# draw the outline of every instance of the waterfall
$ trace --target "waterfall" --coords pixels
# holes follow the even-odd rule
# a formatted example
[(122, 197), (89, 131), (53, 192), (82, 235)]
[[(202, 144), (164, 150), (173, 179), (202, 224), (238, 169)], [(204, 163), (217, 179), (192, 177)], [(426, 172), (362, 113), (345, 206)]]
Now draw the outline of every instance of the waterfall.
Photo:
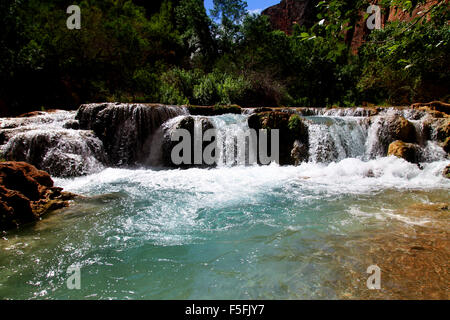
[(2, 119), (0, 126), (0, 152), (5, 159), (10, 160), (29, 162), (38, 168), (46, 171), (55, 176), (76, 176), (93, 173), (102, 169), (107, 162), (102, 143), (92, 131), (70, 129), (66, 127), (73, 126), (74, 112), (56, 111), (57, 112), (42, 113), (34, 117)]
[(186, 108), (174, 106), (142, 104), (135, 104), (106, 103), (102, 104), (94, 104), (82, 105), (77, 113), (76, 118), (80, 123), (80, 127), (83, 129), (93, 130), (103, 143), (109, 159), (112, 165), (117, 166), (131, 166), (135, 165), (146, 164), (151, 155), (153, 136), (163, 123), (170, 119), (180, 115), (188, 113)]
[(310, 151), (309, 160), (313, 162), (325, 162), (338, 161), (347, 158), (358, 158), (363, 160), (367, 158), (366, 151), (366, 142), (368, 134), (368, 124), (365, 118), (341, 118), (319, 117), (307, 117), (309, 121), (308, 128), (310, 140)]
[[(205, 117), (199, 116), (181, 116), (172, 119), (163, 124), (162, 129), (164, 133), (163, 152), (163, 156), (156, 154), (152, 157), (153, 164), (162, 163), (171, 166), (170, 155), (172, 148), (179, 142), (171, 143), (170, 138), (175, 129), (186, 129), (194, 136), (194, 132), (198, 137), (202, 137), (207, 129), (215, 129), (215, 140), (216, 146), (215, 150), (216, 161), (214, 165), (208, 165), (217, 167), (243, 165), (248, 164), (249, 156), (248, 140), (242, 144), (243, 139), (249, 135), (250, 130), (247, 123), (247, 115), (225, 114), (225, 115)], [(206, 147), (211, 144), (214, 141), (204, 141), (202, 144), (202, 153)], [(185, 120), (191, 119), (192, 123)], [(192, 152), (194, 152), (194, 146), (192, 146)]]
[(310, 137), (310, 155), (309, 160), (313, 162), (326, 162), (338, 161), (348, 158), (357, 158), (365, 161), (387, 156), (389, 144), (397, 140), (415, 143), (421, 148), (417, 158), (422, 162), (431, 162), (446, 159), (447, 155), (436, 140), (436, 135), (431, 127), (432, 134), (427, 134), (429, 117), (423, 110), (386, 108), (377, 111), (375, 115), (367, 116), (375, 111), (359, 108), (351, 108), (349, 109), (312, 109), (302, 110), (301, 114), (314, 114), (304, 117), (309, 120), (308, 128)]
[(159, 129), (164, 122), (181, 114), (187, 114), (187, 109), (183, 107), (157, 105), (135, 104), (104, 103), (82, 105), (76, 113), (67, 111), (41, 112), (36, 112), (33, 116), (1, 119), (0, 126), (0, 156), (8, 160), (26, 161), (55, 176), (64, 177), (90, 174), (101, 170), (107, 166), (127, 166), (142, 165), (146, 166), (152, 164), (153, 158), (157, 157), (162, 141), (162, 133)]
[(226, 115), (224, 116), (216, 117), (212, 120), (217, 131), (217, 144), (218, 158), (217, 165), (220, 166), (244, 165), (248, 163), (251, 158), (256, 155), (250, 153), (248, 142), (245, 137), (248, 137), (250, 130), (248, 126), (246, 115)]
[[(202, 163), (199, 167), (216, 166), (220, 167), (246, 165), (256, 157), (256, 151), (249, 149), (250, 130), (247, 119), (255, 113), (268, 111), (264, 109), (244, 109), (242, 114), (226, 114), (218, 116), (191, 116), (185, 107), (142, 104), (103, 103), (82, 105), (76, 113), (67, 111), (37, 112), (27, 117), (0, 119), (0, 157), (10, 160), (27, 161), (55, 176), (65, 177), (90, 174), (101, 170), (106, 167), (175, 167), (171, 161), (171, 151), (175, 144), (169, 138), (175, 128), (183, 128), (192, 133), (202, 133), (211, 128), (216, 128), (216, 165)], [(448, 155), (441, 146), (445, 133), (441, 128), (446, 125), (446, 118), (434, 118), (422, 110), (391, 108), (372, 108), (326, 109), (301, 108), (297, 109), (279, 109), (279, 111), (300, 115), (304, 120), (310, 140), (303, 142), (310, 148), (305, 150), (305, 159), (310, 162), (321, 163), (337, 162), (349, 158), (354, 158), (365, 161), (387, 156), (388, 148), (391, 143), (398, 140), (413, 144), (418, 151), (417, 158), (419, 162), (431, 162), (448, 159)], [(300, 149), (298, 143), (291, 146), (284, 141), (280, 141), (282, 148)], [(212, 142), (206, 141), (201, 143), (203, 149)]]

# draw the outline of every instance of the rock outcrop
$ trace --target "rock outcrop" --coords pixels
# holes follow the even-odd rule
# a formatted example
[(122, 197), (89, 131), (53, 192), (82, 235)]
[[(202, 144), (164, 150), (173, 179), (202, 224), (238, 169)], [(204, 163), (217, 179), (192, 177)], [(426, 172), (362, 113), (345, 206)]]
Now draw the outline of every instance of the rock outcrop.
[(268, 16), (272, 26), (274, 29), (281, 30), (288, 34), (292, 34), (294, 24), (310, 26), (315, 23), (315, 7), (319, 1), (311, 0), (282, 0), (279, 4), (269, 7), (260, 14)]
[(50, 112), (32, 112), (21, 117), (1, 119), (0, 124), (0, 157), (10, 161), (25, 161), (54, 176), (63, 177), (79, 176), (92, 173), (102, 169), (107, 162), (102, 143), (91, 130), (78, 130), (79, 126), (78, 122), (73, 119), (75, 113), (58, 110), (54, 110)]
[(53, 181), (48, 173), (39, 170), (35, 167), (25, 162), (0, 162), (0, 231), (16, 228), (24, 224), (37, 221), (47, 212), (67, 206), (70, 199), (74, 198), (73, 194), (67, 192), (63, 192), (61, 188), (55, 187)]
[(301, 117), (296, 114), (292, 114), (285, 112), (280, 112), (272, 111), (252, 114), (248, 119), (248, 124), (250, 128), (255, 130), (264, 129), (270, 130), (273, 129), (278, 129), (280, 132), (280, 165), (297, 165), (302, 162), (308, 160), (309, 141), (308, 130), (306, 125), (303, 121)]
[(111, 103), (105, 103), (101, 104), (87, 104), (80, 107), (76, 116), (81, 129), (89, 130), (93, 130), (97, 136), (102, 141), (111, 166), (129, 166), (145, 164), (151, 153), (152, 145), (152, 136), (161, 125), (168, 120), (180, 115), (188, 113), (184, 107), (149, 104), (133, 104)]
[(420, 148), (417, 144), (408, 143), (402, 142), (404, 141), (397, 140), (390, 144), (388, 150), (388, 155), (391, 156), (395, 156), (401, 158), (402, 158), (407, 161), (413, 163), (417, 163), (419, 162), (419, 158)]
[[(416, 18), (425, 14), (431, 6), (439, 2), (435, 0), (431, 0), (424, 4), (420, 4), (415, 8), (411, 14), (400, 9), (401, 8), (393, 7), (387, 8), (384, 14), (382, 9), (381, 18), (381, 27), (384, 28), (387, 23), (391, 22), (400, 21), (409, 22)], [(361, 10), (358, 21), (356, 21), (351, 31), (346, 34), (347, 41), (350, 45), (352, 52), (356, 54), (359, 48), (366, 40), (371, 31), (367, 27), (365, 15), (366, 15), (366, 10)], [(380, 1), (374, 0), (369, 3), (376, 5)]]
[(439, 101), (431, 101), (433, 102), (425, 103), (415, 103), (411, 105), (411, 108), (416, 109), (420, 109), (429, 111), (431, 110), (436, 111), (450, 115), (450, 104)]
[[(171, 127), (166, 128), (164, 135), (164, 140), (162, 145), (163, 159), (163, 165), (169, 167), (187, 168), (194, 167), (205, 167), (214, 166), (204, 162), (203, 156), (201, 159), (200, 163), (195, 163), (194, 153), (196, 152), (195, 148), (196, 144), (195, 139), (198, 139), (197, 144), (201, 145), (201, 155), (203, 155), (204, 150), (210, 142), (204, 142), (202, 138), (206, 131), (210, 129), (214, 129), (214, 125), (206, 118), (195, 118), (191, 116), (187, 116), (177, 122)], [(173, 148), (178, 144), (187, 141), (172, 141), (171, 136), (174, 130), (178, 130), (183, 129), (189, 131), (190, 139), (189, 143), (190, 147), (190, 154), (185, 156), (183, 152), (179, 155), (182, 157), (186, 156), (188, 160), (181, 164), (174, 163), (171, 156)]]
[[(321, 1), (307, 0), (282, 0), (279, 4), (266, 9), (261, 13), (268, 16), (272, 26), (274, 29), (281, 30), (288, 34), (292, 34), (294, 24), (310, 26), (318, 21), (316, 14), (316, 6)], [(346, 41), (350, 46), (352, 51), (356, 54), (359, 48), (366, 40), (371, 31), (367, 28), (366, 21), (366, 9), (369, 5), (368, 2), (367, 6), (361, 9), (358, 20), (352, 23), (352, 28), (345, 35)], [(381, 22), (383, 28), (386, 23), (396, 21), (404, 21), (408, 22), (417, 17), (425, 14), (431, 6), (439, 2), (435, 0), (431, 0), (424, 4), (420, 4), (415, 8), (411, 14), (395, 7), (388, 8), (381, 16)], [(380, 2), (376, 0), (370, 2), (372, 4), (376, 4)]]

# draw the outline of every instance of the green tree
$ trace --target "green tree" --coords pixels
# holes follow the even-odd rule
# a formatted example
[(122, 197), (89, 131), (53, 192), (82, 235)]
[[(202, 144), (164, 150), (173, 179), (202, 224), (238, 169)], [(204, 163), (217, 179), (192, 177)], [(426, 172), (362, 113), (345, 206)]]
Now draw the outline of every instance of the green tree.
[(247, 2), (242, 0), (213, 0), (214, 7), (211, 11), (211, 14), (215, 20), (215, 31), (220, 39), (221, 48), (223, 52), (228, 52), (231, 50), (240, 30), (240, 26), (244, 18), (247, 14)]

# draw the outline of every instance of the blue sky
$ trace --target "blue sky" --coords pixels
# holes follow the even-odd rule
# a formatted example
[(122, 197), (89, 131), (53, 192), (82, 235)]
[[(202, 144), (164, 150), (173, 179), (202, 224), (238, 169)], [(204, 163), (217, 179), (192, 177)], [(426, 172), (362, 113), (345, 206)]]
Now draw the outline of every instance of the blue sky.
[[(251, 12), (259, 12), (275, 4), (277, 4), (282, 0), (246, 0), (248, 5), (247, 9)], [(213, 0), (205, 0), (205, 6), (207, 10), (207, 11), (209, 15), (209, 10), (212, 9), (213, 5)]]

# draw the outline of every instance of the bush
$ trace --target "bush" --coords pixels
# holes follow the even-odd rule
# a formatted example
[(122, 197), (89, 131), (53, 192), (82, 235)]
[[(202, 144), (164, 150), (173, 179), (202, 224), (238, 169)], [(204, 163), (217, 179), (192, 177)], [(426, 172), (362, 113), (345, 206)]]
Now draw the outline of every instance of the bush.
[(414, 101), (426, 101), (444, 99), (448, 94), (448, 89), (450, 85), (450, 76), (448, 72), (450, 68), (450, 25), (443, 25), (437, 26), (430, 23), (417, 24), (412, 27), (405, 23), (391, 23), (384, 29), (372, 33), (369, 40), (360, 50), (359, 54), (362, 65), (362, 73), (357, 85), (358, 89), (364, 100), (378, 103), (384, 101), (393, 104), (408, 104)]

